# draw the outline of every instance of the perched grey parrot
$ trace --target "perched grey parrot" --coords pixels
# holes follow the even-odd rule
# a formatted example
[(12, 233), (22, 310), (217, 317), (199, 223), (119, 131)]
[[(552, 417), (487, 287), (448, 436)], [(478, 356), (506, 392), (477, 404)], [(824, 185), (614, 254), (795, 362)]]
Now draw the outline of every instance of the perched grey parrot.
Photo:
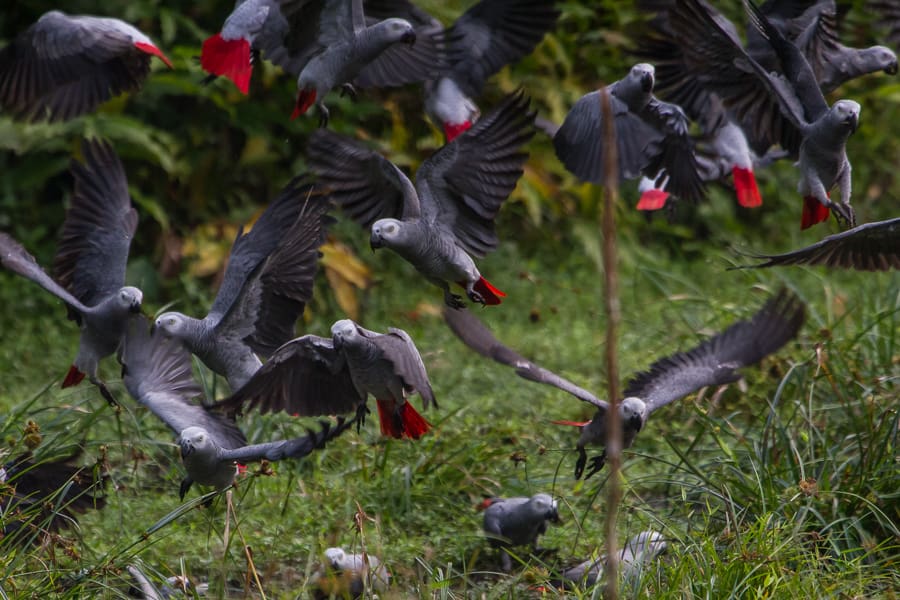
[[(442, 127), (448, 142), (470, 128), (480, 114), (475, 98), (480, 96), (487, 80), (507, 64), (515, 63), (531, 53), (544, 37), (555, 25), (560, 13), (555, 6), (555, 0), (481, 0), (473, 5), (460, 16), (447, 31), (448, 57), (449, 64), (436, 77), (425, 82), (426, 110), (435, 123)], [(366, 15), (380, 18), (401, 17), (417, 25), (439, 31), (444, 28), (439, 21), (407, 0), (365, 0)]]
[(16, 116), (36, 120), (47, 118), (52, 121), (67, 120), (94, 110), (101, 103), (124, 92), (137, 90), (149, 73), (151, 56), (157, 56), (171, 69), (172, 63), (147, 36), (134, 27), (118, 19), (89, 16), (76, 16), (53, 10), (46, 13), (0, 52), (0, 108)]
[(534, 134), (534, 113), (529, 110), (529, 99), (520, 92), (508, 96), (499, 106), (470, 129), (423, 162), (416, 175), (415, 187), (399, 168), (379, 154), (337, 134), (321, 130), (311, 136), (308, 152), (311, 167), (318, 175), (321, 186), (346, 213), (365, 227), (371, 227), (371, 248), (389, 247), (408, 261), (429, 281), (443, 290), (445, 304), (456, 307), (464, 306), (463, 299), (450, 291), (450, 283), (455, 282), (465, 289), (471, 301), (483, 304), (499, 304), (504, 294), (482, 277), (471, 256), (481, 257), (495, 249), (498, 243), (494, 220), (502, 204), (511, 193), (522, 173), (527, 154), (520, 149)]
[[(619, 551), (618, 556), (620, 571), (626, 581), (638, 578), (645, 567), (666, 551), (668, 545), (661, 533), (647, 530), (629, 538), (624, 547)], [(587, 560), (561, 572), (562, 584), (567, 585), (573, 584), (580, 587), (592, 587), (602, 580), (607, 559), (607, 554), (598, 558)]]
[(292, 340), (277, 350), (253, 378), (235, 394), (219, 403), (220, 407), (232, 412), (259, 409), (262, 413), (283, 411), (302, 416), (312, 416), (356, 412), (361, 424), (366, 412), (366, 400), (369, 394), (376, 397), (382, 434), (397, 438), (406, 437), (417, 439), (429, 430), (430, 426), (405, 398), (418, 391), (426, 409), (432, 404), (437, 405), (424, 365), (415, 344), (405, 331), (391, 327), (384, 335), (363, 328), (351, 320), (345, 319), (332, 324), (332, 339), (309, 335)]
[(885, 271), (893, 269), (900, 269), (900, 217), (890, 220), (868, 223), (834, 235), (829, 236), (814, 244), (788, 253), (773, 255), (756, 254), (752, 258), (765, 259), (760, 263), (740, 268), (756, 268), (787, 265), (820, 265), (828, 267), (868, 271)]
[(0, 529), (5, 545), (11, 542), (26, 544), (40, 540), (43, 532), (54, 532), (77, 523), (77, 513), (83, 513), (91, 509), (102, 509), (105, 505), (106, 499), (103, 493), (108, 476), (102, 473), (95, 477), (91, 467), (76, 466), (73, 462), (81, 452), (51, 459), (36, 460), (30, 452), (24, 453), (0, 465), (0, 484), (5, 488), (0, 496), (0, 514), (4, 515)]
[[(619, 404), (624, 449), (631, 447), (653, 411), (707, 386), (730, 383), (739, 380), (738, 369), (755, 363), (779, 349), (796, 336), (805, 319), (805, 306), (795, 295), (783, 289), (766, 303), (751, 319), (738, 321), (724, 331), (686, 352), (680, 352), (658, 360), (647, 371), (636, 374), (624, 391), (624, 398)], [(610, 405), (577, 386), (526, 360), (496, 340), (486, 326), (468, 311), (445, 311), (444, 316), (451, 328), (470, 348), (503, 364), (515, 367), (517, 374), (527, 379), (555, 386), (598, 408), (594, 418), (587, 422), (556, 421), (557, 424), (578, 426), (582, 430), (577, 445), (579, 455), (575, 471), (576, 478), (580, 478), (587, 463), (586, 446), (591, 445), (606, 445), (606, 416)], [(605, 451), (592, 460), (588, 478), (601, 469), (606, 459)]]
[[(329, 113), (323, 98), (331, 89), (340, 86), (354, 93), (351, 83), (359, 74), (365, 74), (365, 84), (375, 86), (395, 86), (425, 80), (445, 62), (443, 31), (420, 32), (405, 19), (390, 18), (367, 25), (362, 0), (242, 0), (227, 18), (221, 32), (204, 41), (201, 56), (201, 66), (213, 75), (223, 75), (231, 79), (245, 94), (248, 90), (252, 67), (251, 50), (261, 51), (266, 58), (297, 77), (298, 93), (293, 118), (304, 113), (315, 103), (320, 110), (320, 124), (327, 125)], [(402, 49), (391, 48), (401, 42), (409, 46)]]
[(74, 192), (62, 229), (54, 262), (56, 281), (46, 274), (27, 251), (8, 234), (0, 233), (0, 263), (8, 269), (33, 281), (66, 303), (70, 318), (78, 322), (81, 332), (78, 353), (63, 382), (62, 387), (77, 385), (87, 375), (111, 405), (115, 405), (115, 399), (97, 375), (99, 361), (115, 352), (119, 347), (128, 318), (141, 310), (142, 294), (139, 289), (124, 285), (126, 267), (130, 243), (137, 225), (137, 213), (131, 204), (123, 167), (110, 144), (94, 140), (84, 142), (85, 165), (72, 160), (71, 171), (75, 180)]
[[(633, 66), (626, 77), (608, 86), (616, 136), (619, 176), (624, 179), (634, 179), (644, 175), (654, 178), (664, 168), (668, 174), (670, 191), (685, 200), (696, 201), (704, 196), (704, 185), (698, 174), (687, 118), (680, 107), (657, 100), (654, 96), (655, 67), (645, 62)], [(581, 180), (600, 183), (605, 179), (601, 115), (601, 91), (594, 91), (580, 98), (571, 109), (553, 139), (556, 154), (565, 167)]]
[[(783, 74), (771, 73), (749, 55), (732, 32), (724, 28), (698, 0), (677, 0), (669, 15), (673, 26), (679, 33), (685, 58), (690, 67), (687, 77), (695, 78), (697, 83), (715, 91), (735, 117), (771, 143), (778, 142), (795, 157), (799, 158), (801, 177), (798, 188), (804, 199), (801, 229), (827, 219), (830, 208), (841, 221), (852, 226), (855, 219), (850, 202), (850, 165), (845, 152), (846, 141), (858, 126), (860, 105), (852, 100), (840, 100), (829, 108), (808, 62), (796, 45), (787, 40), (749, 0), (747, 4), (753, 24), (770, 43), (783, 68)], [(827, 193), (836, 183), (840, 188), (841, 202), (831, 202)]]
[(555, 523), (560, 521), (558, 511), (558, 503), (548, 494), (540, 493), (531, 497), (491, 498), (484, 501), (484, 511), (483, 528), (492, 546), (500, 548), (502, 570), (509, 572), (512, 568), (511, 560), (506, 548), (529, 545), (536, 551), (538, 537), (546, 532), (548, 520)]
[(333, 547), (325, 550), (325, 559), (324, 570), (317, 573), (313, 580), (313, 597), (317, 599), (336, 598), (362, 598), (367, 591), (382, 593), (388, 589), (390, 582), (390, 573), (377, 557), (371, 554), (347, 553), (341, 548)]
[(193, 483), (223, 489), (232, 484), (237, 473), (236, 464), (266, 460), (272, 461), (303, 458), (335, 438), (352, 425), (352, 421), (339, 420), (335, 426), (323, 421), (319, 431), (308, 430), (308, 435), (292, 439), (249, 445), (243, 433), (234, 421), (212, 407), (195, 403), (191, 401), (202, 394), (202, 389), (193, 379), (189, 354), (177, 341), (150, 332), (149, 324), (141, 317), (135, 317), (129, 324), (122, 355), (123, 382), (133, 398), (152, 412), (177, 434), (187, 477), (181, 482), (180, 495), (182, 500)]
[(324, 241), (326, 225), (330, 222), (326, 212), (330, 207), (314, 185), (299, 177), (288, 183), (247, 233), (240, 229), (233, 245), (221, 287), (206, 318), (198, 319), (176, 312), (165, 312), (156, 319), (155, 326), (168, 336), (178, 339), (210, 369), (226, 377), (232, 392), (240, 389), (262, 365), (256, 354), (267, 356), (294, 336), (294, 325), (312, 296), (319, 255), (318, 249)]

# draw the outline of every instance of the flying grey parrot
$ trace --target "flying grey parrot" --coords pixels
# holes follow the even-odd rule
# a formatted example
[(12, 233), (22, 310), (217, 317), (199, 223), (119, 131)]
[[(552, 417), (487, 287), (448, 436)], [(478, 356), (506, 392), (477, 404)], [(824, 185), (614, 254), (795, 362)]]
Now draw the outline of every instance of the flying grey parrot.
[[(620, 571), (626, 581), (638, 578), (645, 567), (666, 551), (668, 545), (661, 533), (647, 530), (629, 538), (624, 547), (619, 551), (618, 556)], [(562, 584), (573, 584), (580, 587), (592, 587), (602, 580), (607, 559), (607, 554), (595, 559), (590, 559), (562, 571)]]
[[(624, 398), (619, 404), (623, 448), (630, 448), (652, 412), (706, 386), (729, 384), (739, 379), (738, 369), (755, 363), (779, 349), (796, 336), (805, 319), (805, 306), (795, 295), (783, 289), (766, 303), (751, 319), (738, 321), (724, 331), (690, 350), (657, 360), (649, 369), (634, 376), (624, 391)], [(554, 374), (531, 363), (500, 343), (485, 325), (468, 311), (445, 311), (443, 315), (453, 331), (473, 350), (496, 361), (516, 368), (516, 373), (527, 379), (555, 386), (598, 408), (594, 418), (587, 422), (556, 421), (557, 424), (578, 426), (582, 430), (577, 444), (578, 456), (574, 477), (580, 478), (587, 463), (586, 446), (591, 445), (606, 445), (606, 416), (609, 404)], [(600, 470), (605, 462), (605, 451), (593, 459), (587, 478)]]
[(320, 431), (308, 430), (308, 435), (292, 439), (248, 445), (244, 434), (233, 420), (212, 407), (192, 402), (194, 398), (202, 395), (202, 390), (192, 377), (190, 356), (185, 348), (176, 341), (150, 331), (149, 325), (143, 317), (134, 317), (129, 324), (121, 357), (124, 385), (133, 398), (152, 412), (177, 434), (183, 462), (188, 476), (181, 483), (179, 494), (182, 500), (193, 483), (223, 489), (232, 484), (237, 473), (236, 464), (252, 462), (302, 458), (321, 448), (352, 425), (352, 421), (339, 420), (336, 426), (320, 421)]
[(53, 10), (46, 13), (0, 52), (0, 108), (16, 116), (36, 120), (47, 118), (52, 121), (67, 120), (94, 110), (101, 103), (124, 92), (137, 90), (149, 73), (151, 56), (157, 56), (171, 69), (172, 63), (147, 36), (134, 27), (118, 19), (89, 16), (76, 16)]
[(500, 548), (502, 569), (507, 572), (512, 569), (512, 563), (506, 548), (529, 545), (536, 551), (538, 537), (546, 532), (548, 521), (556, 523), (560, 521), (557, 501), (547, 494), (539, 493), (531, 497), (489, 498), (483, 502), (484, 510), (483, 528), (493, 547)]
[(522, 173), (527, 154), (520, 149), (534, 134), (534, 113), (528, 110), (530, 100), (520, 92), (509, 96), (494, 110), (471, 128), (424, 161), (416, 173), (416, 186), (392, 163), (381, 155), (337, 134), (322, 130), (313, 133), (308, 148), (309, 161), (322, 187), (347, 214), (365, 227), (371, 227), (370, 243), (373, 249), (384, 247), (392, 249), (409, 262), (429, 281), (443, 290), (445, 304), (456, 307), (465, 306), (461, 298), (450, 291), (450, 282), (459, 283), (473, 302), (492, 305), (499, 304), (504, 294), (482, 277), (471, 256), (481, 257), (495, 249), (498, 243), (494, 220), (502, 204), (511, 193)]
[(0, 466), (0, 484), (5, 488), (0, 497), (0, 514), (4, 516), (0, 530), (5, 544), (16, 543), (26, 544), (40, 540), (43, 532), (53, 532), (77, 523), (77, 513), (83, 513), (90, 509), (103, 509), (106, 501), (103, 491), (108, 477), (102, 473), (95, 477), (90, 467), (80, 467), (73, 464), (80, 451), (68, 456), (38, 460), (29, 452), (19, 455)]
[(97, 375), (98, 361), (118, 350), (128, 317), (141, 310), (142, 294), (139, 289), (123, 285), (130, 243), (137, 225), (137, 213), (131, 204), (123, 167), (110, 144), (94, 140), (83, 143), (85, 165), (72, 160), (71, 169), (75, 182), (73, 196), (64, 221), (54, 262), (56, 281), (47, 275), (26, 250), (8, 234), (0, 233), (0, 263), (8, 269), (33, 281), (66, 304), (71, 318), (77, 322), (81, 331), (78, 353), (63, 382), (62, 387), (77, 385), (87, 375), (111, 405), (116, 405), (114, 397)]
[[(619, 176), (624, 179), (635, 179), (644, 174), (654, 179), (663, 168), (669, 173), (669, 191), (686, 200), (697, 201), (704, 196), (704, 185), (698, 174), (692, 140), (688, 132), (689, 123), (682, 109), (678, 106), (657, 100), (654, 96), (655, 68), (648, 63), (640, 63), (633, 66), (626, 77), (608, 86), (616, 136)], [(583, 181), (601, 183), (605, 178), (601, 115), (601, 91), (594, 91), (581, 97), (571, 109), (553, 139), (556, 155), (567, 169)]]
[[(231, 79), (244, 94), (248, 90), (252, 69), (251, 49), (261, 51), (266, 58), (297, 77), (298, 94), (292, 118), (304, 113), (315, 103), (320, 111), (320, 124), (327, 125), (329, 112), (324, 103), (324, 96), (338, 85), (354, 93), (351, 83), (360, 73), (366, 74), (366, 84), (374, 86), (395, 86), (424, 80), (444, 64), (443, 31), (420, 32), (405, 19), (390, 18), (367, 25), (362, 0), (242, 0), (227, 18), (220, 33), (213, 35), (204, 42), (201, 55), (201, 66), (213, 75), (223, 75)], [(408, 46), (399, 50), (391, 47), (402, 42)]]
[[(488, 78), (508, 64), (515, 63), (531, 53), (544, 37), (555, 25), (560, 12), (555, 6), (555, 0), (482, 0), (473, 5), (460, 16), (447, 31), (448, 64), (436, 78), (425, 81), (426, 111), (436, 124), (442, 127), (448, 142), (470, 128), (480, 115), (475, 99), (480, 96)], [(439, 21), (407, 0), (365, 0), (366, 15), (378, 18), (401, 17), (417, 25), (439, 31), (444, 28)], [(367, 77), (364, 72), (357, 80)]]
[(325, 559), (324, 570), (317, 573), (313, 580), (313, 597), (317, 599), (338, 598), (362, 598), (367, 591), (382, 593), (388, 589), (390, 582), (390, 575), (387, 569), (376, 556), (371, 554), (347, 553), (341, 548), (333, 547), (325, 550)]
[(288, 183), (247, 233), (240, 229), (233, 245), (221, 287), (206, 318), (198, 319), (176, 312), (165, 312), (156, 319), (155, 326), (165, 334), (179, 340), (211, 370), (226, 377), (232, 392), (240, 389), (262, 365), (256, 354), (267, 356), (294, 336), (294, 325), (312, 296), (319, 255), (318, 248), (324, 242), (326, 225), (330, 222), (325, 212), (331, 207), (314, 185), (299, 177)]
[[(804, 199), (801, 229), (827, 219), (830, 208), (842, 222), (853, 226), (855, 218), (850, 204), (851, 186), (850, 165), (845, 152), (846, 141), (858, 126), (860, 105), (852, 100), (841, 100), (829, 107), (816, 80), (813, 70), (797, 46), (785, 38), (749, 0), (747, 4), (752, 23), (770, 43), (783, 68), (783, 74), (771, 73), (750, 56), (733, 33), (723, 27), (698, 0), (677, 0), (668, 15), (682, 42), (682, 49), (690, 70), (685, 76), (714, 91), (740, 123), (752, 123), (755, 131), (772, 142), (778, 142), (798, 160), (801, 176), (798, 188)], [(828, 191), (837, 184), (840, 190), (840, 202), (830, 201)]]
[(218, 404), (228, 412), (241, 412), (258, 408), (262, 413), (283, 411), (302, 416), (311, 416), (357, 412), (360, 423), (364, 419), (368, 394), (376, 397), (382, 434), (397, 438), (406, 437), (417, 439), (429, 430), (430, 426), (405, 398), (414, 392), (420, 393), (425, 408), (432, 404), (437, 405), (423, 362), (412, 340), (405, 331), (391, 327), (384, 335), (363, 328), (351, 320), (345, 319), (333, 323), (331, 339), (308, 335), (292, 340), (277, 350), (245, 387)]
[(756, 268), (787, 265), (820, 265), (829, 267), (868, 271), (885, 271), (893, 269), (900, 269), (900, 217), (890, 220), (868, 223), (834, 235), (829, 236), (814, 244), (788, 253), (773, 255), (750, 255), (754, 258), (765, 259), (760, 263), (740, 268)]

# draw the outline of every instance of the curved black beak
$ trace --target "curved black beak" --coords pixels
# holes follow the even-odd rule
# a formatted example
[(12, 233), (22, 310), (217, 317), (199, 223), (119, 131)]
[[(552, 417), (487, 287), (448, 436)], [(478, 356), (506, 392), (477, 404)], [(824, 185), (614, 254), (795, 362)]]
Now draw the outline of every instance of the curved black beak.
[(185, 440), (180, 443), (181, 451), (181, 455), (183, 459), (190, 455), (195, 450), (192, 444)]
[(648, 72), (641, 75), (641, 85), (644, 92), (649, 92), (653, 90), (654, 79), (651, 73)]
[(890, 75), (894, 75), (898, 73), (898, 63), (899, 62), (895, 61), (894, 62), (888, 65), (884, 70), (885, 73)]
[(416, 39), (416, 35), (415, 31), (408, 31), (401, 36), (401, 42), (402, 42), (411, 46), (415, 45)]
[(335, 334), (337, 335), (333, 335), (332, 343), (333, 347), (335, 350), (339, 350), (342, 348), (343, 344), (343, 337), (340, 335)]
[(383, 247), (383, 240), (381, 236), (374, 233), (370, 237), (370, 247), (374, 253), (378, 249)]

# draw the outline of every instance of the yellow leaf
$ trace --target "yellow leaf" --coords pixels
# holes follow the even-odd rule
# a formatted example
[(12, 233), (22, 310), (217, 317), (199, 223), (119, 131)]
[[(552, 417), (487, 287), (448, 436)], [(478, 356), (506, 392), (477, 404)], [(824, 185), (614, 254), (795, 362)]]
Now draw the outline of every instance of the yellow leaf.
[(335, 270), (325, 268), (326, 277), (340, 307), (351, 319), (357, 320), (359, 317), (359, 301), (357, 295), (356, 288)]
[(366, 289), (370, 286), (371, 269), (358, 259), (350, 248), (337, 240), (330, 239), (319, 248), (323, 255), (322, 262), (327, 274), (330, 271), (336, 272), (343, 279), (360, 289)]

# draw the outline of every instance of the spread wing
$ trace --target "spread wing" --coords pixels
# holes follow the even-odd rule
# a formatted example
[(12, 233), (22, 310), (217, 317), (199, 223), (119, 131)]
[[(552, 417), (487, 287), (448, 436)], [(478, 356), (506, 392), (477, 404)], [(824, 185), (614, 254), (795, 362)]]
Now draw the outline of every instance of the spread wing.
[(779, 255), (751, 255), (755, 257), (766, 261), (747, 267), (752, 268), (800, 264), (869, 271), (884, 271), (892, 269), (900, 269), (900, 217), (889, 220), (870, 223), (827, 237), (816, 243), (801, 249)]
[(229, 450), (220, 450), (219, 459), (242, 463), (257, 462), (262, 460), (275, 461), (286, 459), (299, 459), (307, 456), (317, 449), (323, 449), (327, 443), (337, 438), (353, 424), (356, 419), (346, 420), (339, 417), (337, 424), (333, 425), (327, 421), (319, 421), (320, 431), (308, 430), (308, 435), (292, 439), (256, 444)]
[(247, 234), (241, 226), (233, 244), (222, 283), (207, 317), (215, 324), (219, 323), (238, 299), (249, 277), (277, 247), (296, 219), (309, 193), (309, 182), (304, 176), (298, 176), (289, 182), (253, 225)]
[(281, 16), (277, 27), (264, 28), (253, 44), (265, 54), (267, 59), (281, 67), (287, 72), (298, 75), (313, 56), (317, 55), (330, 45), (345, 43), (354, 37), (357, 26), (362, 24), (361, 20), (354, 20), (362, 17), (361, 0), (278, 0), (278, 6)]
[(758, 362), (766, 356), (775, 352), (796, 336), (805, 319), (805, 305), (792, 293), (783, 288), (778, 294), (770, 299), (751, 319), (738, 321), (723, 331), (689, 351), (677, 353), (659, 360), (652, 364), (648, 370), (637, 374), (629, 383), (623, 397), (639, 397), (646, 403), (649, 413), (705, 386), (729, 383), (740, 379), (736, 369)]
[(243, 387), (230, 397), (217, 404), (227, 412), (244, 412), (257, 409), (262, 413), (283, 411), (300, 416), (313, 416), (348, 413), (354, 411), (366, 399), (354, 387), (348, 368), (341, 354), (334, 350), (331, 339), (308, 335), (293, 340), (280, 347)]
[(544, 37), (555, 25), (560, 12), (554, 5), (556, 0), (481, 0), (460, 16), (448, 31), (451, 46), (452, 66), (449, 74), (465, 94), (471, 97), (479, 97), (487, 79), (506, 65), (514, 63), (531, 53)]
[(303, 207), (290, 230), (285, 234), (278, 247), (248, 277), (239, 295), (216, 329), (218, 334), (247, 343), (256, 353), (267, 356), (294, 337), (294, 326), (313, 294), (313, 286), (320, 255), (318, 249), (325, 240), (326, 228), (331, 219), (326, 214), (331, 205), (313, 184), (304, 184), (301, 190)]
[(478, 353), (497, 362), (514, 368), (517, 375), (528, 380), (553, 386), (570, 394), (579, 399), (604, 409), (608, 408), (608, 404), (587, 391), (564, 378), (528, 360), (496, 339), (491, 331), (469, 310), (444, 307), (443, 314), (445, 321), (456, 336), (468, 347)]
[(146, 407), (165, 423), (177, 435), (186, 428), (196, 426), (205, 428), (222, 448), (237, 448), (247, 444), (244, 435), (233, 420), (191, 401), (202, 394), (202, 388), (193, 380), (190, 355), (179, 342), (162, 335), (151, 335), (146, 317), (136, 316), (130, 320), (125, 337), (121, 360), (123, 367), (123, 381), (127, 390), (136, 401)]
[(308, 159), (311, 169), (316, 173), (319, 185), (345, 213), (367, 229), (376, 221), (382, 218), (415, 218), (420, 216), (419, 198), (410, 180), (390, 161), (374, 151), (345, 136), (320, 128), (311, 135), (307, 150)]
[(472, 255), (480, 257), (493, 250), (498, 242), (494, 224), (494, 220), (502, 204), (512, 192), (522, 174), (528, 154), (521, 149), (534, 135), (534, 111), (529, 110), (530, 99), (520, 91), (507, 96), (498, 107), (453, 141), (445, 145), (422, 164), (416, 176), (416, 184), (422, 207), (422, 216), (432, 222), (438, 222), (453, 233), (462, 247)]
[(65, 218), (54, 262), (54, 269), (58, 282), (86, 305), (93, 306), (113, 294), (124, 285), (129, 249), (138, 221), (137, 212), (131, 204), (126, 178), (122, 164), (109, 142), (90, 140), (83, 143), (85, 164), (73, 161), (70, 168), (75, 181), (73, 197)]
[(666, 189), (685, 200), (698, 201), (703, 198), (705, 188), (695, 156), (694, 145), (688, 131), (689, 123), (682, 109), (676, 105), (659, 101), (653, 97), (642, 112), (642, 117), (653, 124), (664, 136), (660, 143), (655, 147), (651, 144), (644, 148), (644, 153), (651, 157), (643, 172), (648, 173), (657, 173), (664, 169), (670, 178)]
[(121, 93), (138, 89), (149, 73), (150, 55), (136, 48), (123, 22), (112, 19), (70, 16), (58, 11), (52, 11), (45, 14), (0, 52), (0, 107), (20, 117), (38, 120), (46, 117), (53, 121), (67, 120), (93, 110), (101, 103)]
[(89, 309), (50, 277), (37, 263), (34, 257), (24, 249), (22, 245), (10, 235), (0, 232), (0, 262), (5, 268), (34, 282), (64, 302), (72, 308), (79, 312), (84, 312)]
[(405, 389), (417, 391), (421, 395), (425, 409), (432, 405), (438, 406), (423, 362), (417, 348), (411, 338), (405, 331), (395, 328), (389, 328), (387, 335), (357, 327), (361, 334), (371, 340), (381, 351), (384, 359), (390, 364), (390, 368), (401, 378)]

